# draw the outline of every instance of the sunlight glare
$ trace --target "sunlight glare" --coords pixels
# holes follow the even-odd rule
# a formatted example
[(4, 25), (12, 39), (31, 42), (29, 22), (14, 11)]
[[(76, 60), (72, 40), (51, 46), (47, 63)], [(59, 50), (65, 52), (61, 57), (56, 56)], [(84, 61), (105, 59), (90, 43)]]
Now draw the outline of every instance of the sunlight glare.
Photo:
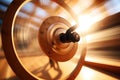
[(81, 15), (83, 16), (79, 16), (79, 24), (80, 26), (75, 30), (78, 32), (85, 32), (90, 29), (91, 25), (96, 21), (91, 17), (93, 16), (87, 15)]
[(76, 32), (81, 33), (85, 33), (89, 31), (89, 29), (90, 31), (94, 23), (98, 22), (99, 21), (103, 18), (104, 18), (104, 17), (99, 10), (94, 9), (91, 13), (88, 14), (78, 15), (78, 19), (79, 25), (77, 29), (76, 28)]

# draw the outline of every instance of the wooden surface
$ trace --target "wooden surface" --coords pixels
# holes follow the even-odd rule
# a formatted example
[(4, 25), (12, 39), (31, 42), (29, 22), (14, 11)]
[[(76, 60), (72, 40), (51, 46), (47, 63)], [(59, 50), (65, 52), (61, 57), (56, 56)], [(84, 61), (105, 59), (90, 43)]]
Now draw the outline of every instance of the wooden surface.
[[(36, 75), (45, 74), (41, 77), (48, 79), (52, 78), (51, 79), (53, 78), (51, 77), (56, 77), (54, 76), (58, 74), (56, 73), (59, 73), (59, 76), (55, 79), (58, 80), (57, 78), (59, 78), (61, 76), (65, 77), (64, 76), (63, 74), (67, 73), (66, 74), (68, 73), (66, 72), (70, 72), (70, 71), (76, 64), (75, 62), (71, 62), (71, 61), (64, 64), (64, 63), (61, 64), (60, 62), (59, 65), (62, 71), (60, 74), (60, 71), (57, 72), (53, 70), (55, 69), (49, 67), (51, 66), (49, 65), (45, 68), (49, 70), (47, 71), (51, 71), (55, 73), (52, 73), (52, 76), (51, 73), (48, 77), (48, 73), (43, 71), (42, 73), (39, 69), (40, 68), (36, 69), (33, 68), (36, 68), (42, 64), (40, 63), (46, 60), (44, 60), (45, 58), (43, 57), (43, 61), (40, 61), (39, 57), (34, 56), (32, 57), (27, 57), (21, 58), (21, 60), (24, 64), (30, 71), (31, 68), (31, 70), (33, 69), (35, 74), (36, 73), (38, 74)], [(95, 70), (85, 66), (83, 66), (81, 71), (77, 77), (76, 76), (76, 80), (117, 80), (119, 79), (112, 76), (106, 74)], [(4, 58), (0, 58), (0, 80), (4, 80), (2, 79), (9, 80), (19, 80), (19, 79), (14, 73), (9, 66), (5, 58), (3, 57)], [(63, 72), (65, 73), (62, 73)]]

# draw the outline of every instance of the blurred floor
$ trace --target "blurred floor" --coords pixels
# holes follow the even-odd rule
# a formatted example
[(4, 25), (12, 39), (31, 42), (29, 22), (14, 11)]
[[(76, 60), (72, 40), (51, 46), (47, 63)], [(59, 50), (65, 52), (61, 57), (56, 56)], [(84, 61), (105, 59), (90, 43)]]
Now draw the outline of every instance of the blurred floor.
[[(83, 66), (82, 69), (76, 79), (77, 80), (119, 80), (116, 78), (101, 72), (95, 70), (85, 66)], [(9, 66), (5, 58), (3, 57), (4, 58), (0, 58), (0, 66), (1, 64), (0, 69), (0, 80), (19, 80), (19, 79), (14, 73)], [(74, 62), (70, 62), (64, 65), (61, 66), (64, 66), (64, 67), (61, 69), (64, 70), (65, 70), (66, 73), (70, 71), (72, 66), (76, 65), (75, 64)], [(36, 60), (35, 58), (38, 58), (34, 56), (35, 57), (26, 57), (28, 58), (25, 57), (21, 60), (25, 63), (27, 64), (24, 66), (29, 66), (29, 68), (33, 66), (31, 65), (32, 66), (28, 65), (27, 61), (31, 60), (29, 59)], [(41, 64), (40, 61), (35, 61), (35, 65), (36, 63), (40, 65)], [(63, 68), (65, 68), (65, 66), (67, 66), (70, 65), (71, 67), (64, 69)], [(55, 73), (57, 72), (53, 73), (52, 73), (51, 77), (57, 74)], [(53, 70), (51, 69), (53, 68), (49, 69), (49, 71)], [(39, 73), (40, 75), (40, 72), (36, 72)], [(50, 79), (49, 76), (48, 79)], [(60, 75), (63, 76), (65, 75)], [(31, 64), (30, 62), (29, 64)], [(58, 64), (60, 65), (62, 64)], [(45, 73), (44, 75), (46, 75)]]

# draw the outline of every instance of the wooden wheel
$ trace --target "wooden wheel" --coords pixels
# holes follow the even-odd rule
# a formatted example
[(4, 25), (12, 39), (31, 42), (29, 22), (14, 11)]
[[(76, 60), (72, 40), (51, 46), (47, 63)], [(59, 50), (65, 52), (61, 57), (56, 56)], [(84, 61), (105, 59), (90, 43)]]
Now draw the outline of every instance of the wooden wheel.
[[(63, 43), (61, 44), (57, 39), (57, 37), (54, 37), (52, 32), (57, 32), (54, 34), (56, 34), (55, 36), (61, 33), (62, 30), (63, 32), (71, 26), (71, 24), (65, 20), (66, 19), (60, 17), (54, 16), (55, 17), (50, 17), (48, 18), (44, 21), (43, 22), (39, 29), (39, 35), (38, 40), (39, 38), (39, 43), (43, 51), (44, 52), (46, 53), (48, 57), (57, 60), (55, 61), (60, 61), (64, 62), (69, 60), (73, 57), (77, 50), (78, 45), (77, 43), (63, 44)], [(6, 13), (5, 18), (3, 23), (2, 32), (2, 41), (3, 47), (5, 54), (6, 57), (9, 64), (18, 77), (24, 80), (25, 79), (32, 80), (41, 79), (39, 78), (33, 74), (28, 70), (26, 68), (19, 58), (18, 54), (15, 47), (14, 37), (14, 26), (17, 14), (21, 8), (22, 7), (27, 3), (31, 1), (32, 0), (14, 0), (9, 7)], [(84, 47), (82, 48), (81, 55), (75, 68), (66, 78), (67, 79), (75, 79), (75, 78), (78, 74), (81, 69), (84, 62), (84, 60), (86, 52), (86, 48), (83, 44)], [(71, 13), (72, 11), (65, 3), (59, 0), (52, 0), (61, 6), (70, 13), (72, 17), (74, 17), (76, 16), (72, 13)], [(42, 35), (44, 30), (48, 29), (49, 28), (53, 28), (44, 32), (46, 34)], [(51, 45), (53, 41), (55, 45), (52, 48)], [(62, 50), (59, 49), (66, 47), (67, 45), (67, 48)], [(49, 53), (49, 51), (51, 51), (50, 54), (51, 52), (50, 56), (48, 53)], [(46, 26), (46, 23), (50, 23), (48, 24)], [(46, 51), (45, 48), (48, 48)], [(77, 21), (75, 18), (75, 21)], [(51, 33), (51, 35), (48, 34)], [(53, 40), (54, 38), (55, 40), (55, 41)], [(52, 20), (53, 18), (53, 22)], [(62, 44), (62, 48), (61, 46)]]

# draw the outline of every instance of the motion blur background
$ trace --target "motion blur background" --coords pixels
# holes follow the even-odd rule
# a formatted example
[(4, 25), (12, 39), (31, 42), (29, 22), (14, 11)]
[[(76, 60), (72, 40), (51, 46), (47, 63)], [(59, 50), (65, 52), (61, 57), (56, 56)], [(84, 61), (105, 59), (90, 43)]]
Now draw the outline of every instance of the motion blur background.
[[(73, 11), (78, 19), (79, 24), (80, 26), (75, 30), (80, 34), (84, 34), (84, 38), (86, 38), (87, 44), (87, 54), (85, 58), (85, 61), (87, 61), (105, 64), (120, 67), (120, 0), (63, 0)], [(15, 24), (14, 33), (14, 37), (15, 45), (19, 55), (20, 55), (23, 62), (25, 66), (27, 66), (29, 70), (32, 70), (32, 68), (38, 68), (35, 66), (41, 66), (39, 65), (32, 65), (35, 64), (39, 64), (41, 58), (35, 57), (39, 55), (39, 45), (36, 40), (37, 36), (36, 34), (38, 29), (43, 21), (48, 17), (51, 16), (60, 16), (64, 18), (70, 22), (74, 26), (75, 22), (67, 11), (57, 4), (50, 0), (35, 0), (35, 2), (30, 2), (24, 5), (21, 9), (18, 14), (14, 26)], [(77, 80), (117, 80), (118, 78), (114, 74), (96, 70), (86, 66), (83, 66), (83, 67), (76, 79)], [(1, 36), (0, 38), (0, 79), (11, 80), (19, 80), (9, 66), (6, 61), (2, 47)], [(13, 0), (0, 0), (0, 37), (1, 35), (1, 29), (5, 13), (10, 4)], [(70, 61), (67, 65), (76, 65), (79, 58), (79, 57), (80, 56), (76, 55), (73, 60)], [(63, 75), (64, 73), (65, 72), (70, 72), (71, 68), (70, 70), (62, 69), (64, 70)], [(64, 64), (59, 64), (64, 66), (65, 69), (66, 65)], [(35, 73), (38, 71), (34, 71)], [(80, 46), (80, 41), (79, 44)], [(79, 49), (78, 52), (79, 54)], [(32, 59), (35, 58), (34, 60)], [(40, 74), (35, 74), (38, 75)]]

